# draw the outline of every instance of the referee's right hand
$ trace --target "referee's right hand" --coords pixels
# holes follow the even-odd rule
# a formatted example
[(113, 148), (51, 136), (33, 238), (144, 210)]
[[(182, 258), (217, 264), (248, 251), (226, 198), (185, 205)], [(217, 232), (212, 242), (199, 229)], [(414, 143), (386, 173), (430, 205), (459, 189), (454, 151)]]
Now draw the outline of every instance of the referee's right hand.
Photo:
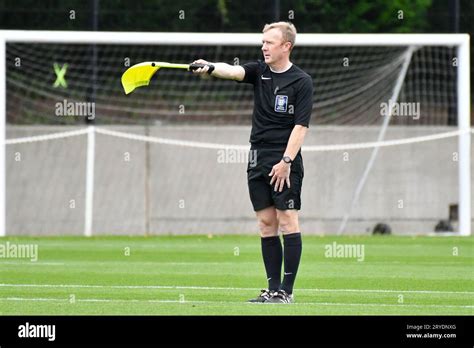
[[(205, 67), (194, 70), (192, 72), (195, 74), (203, 75), (206, 74), (209, 68), (210, 67), (206, 66)], [(193, 62), (194, 65), (194, 63), (203, 64), (209, 64), (209, 62), (207, 61), (202, 59), (198, 59)]]

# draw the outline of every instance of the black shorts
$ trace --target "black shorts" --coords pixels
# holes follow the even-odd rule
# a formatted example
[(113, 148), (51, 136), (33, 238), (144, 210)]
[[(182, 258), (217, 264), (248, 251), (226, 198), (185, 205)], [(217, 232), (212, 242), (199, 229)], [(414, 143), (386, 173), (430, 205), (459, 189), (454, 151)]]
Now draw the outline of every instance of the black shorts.
[(290, 189), (285, 183), (282, 192), (274, 191), (274, 182), (272, 187), (270, 183), (271, 177), (269, 174), (273, 166), (281, 161), (284, 153), (285, 149), (264, 149), (252, 147), (250, 151), (249, 160), (247, 170), (248, 184), (250, 197), (255, 212), (274, 205), (276, 209), (283, 210), (293, 209), (300, 210), (301, 206), (301, 190), (304, 173), (303, 160), (300, 152), (291, 164), (290, 181)]

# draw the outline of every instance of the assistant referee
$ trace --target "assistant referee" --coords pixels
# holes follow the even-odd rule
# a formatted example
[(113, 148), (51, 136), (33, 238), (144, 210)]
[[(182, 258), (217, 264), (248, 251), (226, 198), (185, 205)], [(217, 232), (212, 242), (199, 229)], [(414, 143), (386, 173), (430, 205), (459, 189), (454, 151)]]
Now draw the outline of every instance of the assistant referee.
[[(262, 43), (263, 61), (250, 62), (241, 66), (234, 66), (224, 63), (213, 63), (200, 59), (193, 62), (211, 65), (214, 69), (208, 66), (195, 70), (194, 73), (203, 74), (209, 73), (215, 77), (254, 84), (254, 107), (250, 140), (251, 148), (256, 154), (256, 163), (249, 164), (247, 169), (250, 198), (257, 217), (260, 230), (262, 254), (267, 276), (268, 288), (261, 291), (260, 295), (248, 301), (271, 303), (290, 303), (294, 302), (293, 289), (302, 253), (302, 242), (298, 219), (298, 212), (301, 207), (301, 190), (304, 173), (302, 156), (300, 150), (308, 128), (312, 112), (313, 94), (313, 84), (310, 76), (290, 61), (290, 55), (295, 44), (296, 32), (295, 26), (288, 22), (276, 22), (264, 26)], [(283, 249), (278, 231), (282, 232), (284, 244)], [(284, 274), (282, 279), (281, 271), (284, 260)]]

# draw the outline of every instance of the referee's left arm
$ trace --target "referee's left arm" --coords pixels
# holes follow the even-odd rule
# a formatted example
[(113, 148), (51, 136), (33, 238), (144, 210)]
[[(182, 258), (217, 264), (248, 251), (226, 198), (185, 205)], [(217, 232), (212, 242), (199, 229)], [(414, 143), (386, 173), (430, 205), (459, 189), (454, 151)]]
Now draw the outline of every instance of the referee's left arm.
[[(291, 160), (294, 160), (300, 150), (307, 132), (310, 118), (311, 118), (313, 99), (313, 84), (310, 77), (303, 81), (301, 88), (297, 96), (297, 102), (295, 106), (295, 124), (290, 135), (284, 155), (290, 157)], [(288, 189), (291, 185), (290, 180), (291, 164), (282, 160), (274, 166), (269, 174), (272, 178), (269, 184), (274, 185), (276, 191), (282, 192), (286, 182)]]
[(295, 125), (291, 133), (285, 152), (284, 156), (289, 156), (293, 161), (300, 150), (304, 140), (306, 134), (308, 129), (308, 127), (301, 125)]
[(313, 102), (313, 84), (312, 80), (308, 75), (308, 78), (303, 80), (303, 81), (297, 95), (297, 99), (295, 107), (295, 125), (290, 135), (284, 155), (290, 157), (293, 161), (300, 150), (307, 132), (312, 112)]
[[(292, 164), (286, 163), (282, 160), (274, 166), (268, 176), (272, 176), (270, 183), (270, 185), (274, 185), (274, 190), (282, 193), (285, 183), (289, 189), (291, 187), (290, 178), (290, 170)], [(294, 160), (300, 149), (303, 143), (308, 127), (301, 125), (295, 125), (292, 131), (285, 151), (284, 156), (289, 156), (293, 160)]]

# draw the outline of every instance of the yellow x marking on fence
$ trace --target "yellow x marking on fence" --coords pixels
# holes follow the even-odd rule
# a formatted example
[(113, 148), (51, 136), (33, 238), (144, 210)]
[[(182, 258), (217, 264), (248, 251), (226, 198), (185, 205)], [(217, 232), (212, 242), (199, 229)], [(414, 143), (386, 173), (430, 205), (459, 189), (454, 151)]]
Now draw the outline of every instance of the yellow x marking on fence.
[(54, 87), (56, 88), (59, 87), (67, 88), (67, 83), (65, 79), (65, 75), (68, 67), (68, 64), (65, 64), (60, 68), (59, 64), (55, 63), (53, 65), (55, 73), (56, 73), (56, 80), (53, 86)]

